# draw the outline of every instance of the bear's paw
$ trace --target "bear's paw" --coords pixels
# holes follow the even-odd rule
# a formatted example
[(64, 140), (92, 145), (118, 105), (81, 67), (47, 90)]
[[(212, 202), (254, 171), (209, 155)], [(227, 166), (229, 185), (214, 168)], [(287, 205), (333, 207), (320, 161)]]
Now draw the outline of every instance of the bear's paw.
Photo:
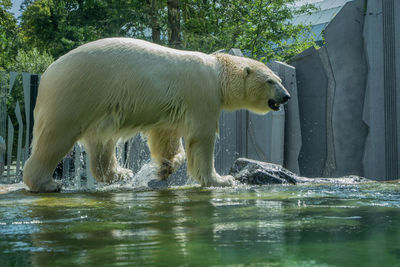
[(51, 183), (41, 184), (41, 185), (36, 187), (32, 187), (29, 191), (35, 193), (45, 193), (58, 192), (60, 191), (62, 187), (61, 183), (54, 181), (49, 182)]
[(220, 176), (218, 175), (214, 178), (209, 180), (208, 183), (205, 184), (205, 186), (212, 187), (230, 187), (235, 185), (236, 183), (236, 181), (234, 177), (230, 175)]

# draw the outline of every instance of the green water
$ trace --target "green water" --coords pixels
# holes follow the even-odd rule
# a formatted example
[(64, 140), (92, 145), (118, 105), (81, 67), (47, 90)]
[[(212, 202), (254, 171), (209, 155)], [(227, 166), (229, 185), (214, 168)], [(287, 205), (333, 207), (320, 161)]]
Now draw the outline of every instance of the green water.
[(49, 194), (32, 194), (20, 189), (3, 187), (0, 196), (0, 266), (380, 266), (400, 266), (400, 183), (386, 184), (373, 183), (360, 185), (319, 185), (243, 187), (220, 189), (183, 188), (154, 191), (114, 190), (102, 192), (68, 192)]

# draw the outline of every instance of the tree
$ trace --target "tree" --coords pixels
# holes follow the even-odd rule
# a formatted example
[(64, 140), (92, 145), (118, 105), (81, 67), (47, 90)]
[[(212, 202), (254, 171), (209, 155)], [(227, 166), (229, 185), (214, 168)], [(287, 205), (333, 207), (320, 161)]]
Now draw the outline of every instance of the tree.
[(310, 28), (304, 25), (292, 25), (291, 20), (295, 15), (309, 13), (316, 9), (311, 5), (305, 5), (299, 8), (294, 6), (295, 0), (240, 0), (236, 1), (222, 0), (207, 1), (193, 0), (185, 0), (183, 6), (183, 17), (184, 25), (183, 34), (185, 38), (184, 43), (184, 47), (189, 49), (202, 50), (206, 52), (211, 52), (222, 48), (229, 49), (234, 47), (242, 49), (249, 56), (267, 61), (273, 59), (278, 59), (283, 60), (291, 57), (299, 52), (304, 48), (308, 47), (314, 44), (313, 39), (304, 37), (310, 32)]
[(147, 0), (147, 6), (149, 7), (148, 12), (147, 11), (150, 20), (150, 24), (152, 33), (152, 41), (155, 43), (160, 44), (161, 42), (161, 34), (162, 28), (160, 22), (159, 14), (160, 8), (160, 1), (154, 0)]
[(48, 51), (56, 58), (81, 44), (101, 38), (115, 36), (127, 35), (125, 24), (128, 22), (131, 15), (132, 9), (139, 5), (138, 1), (124, 0), (126, 1), (96, 0), (89, 1), (79, 0), (25, 0), (23, 4), (23, 11), (21, 21), (21, 28), (24, 40), (30, 46), (36, 47), (41, 51)]
[(16, 54), (18, 50), (19, 43), (18, 34), (18, 29), (16, 20), (10, 12), (12, 5), (10, 0), (0, 0), (0, 61), (0, 70), (6, 70), (10, 64), (12, 59)]
[(9, 69), (13, 71), (22, 72), (28, 72), (34, 74), (40, 74), (44, 72), (47, 68), (54, 60), (54, 58), (46, 52), (39, 52), (36, 47), (27, 51), (20, 49), (17, 55), (10, 65)]
[(285, 60), (309, 46), (314, 44), (312, 39), (307, 37), (310, 30), (306, 25), (292, 25), (291, 20), (294, 15), (312, 12), (313, 6), (307, 5), (299, 8), (294, 5), (295, 0), (147, 0), (93, 0), (89, 1), (81, 0), (24, 0), (21, 27), (24, 40), (29, 46), (36, 47), (41, 51), (48, 51), (55, 58), (84, 43), (101, 38), (115, 36), (125, 36), (143, 39), (177, 48), (200, 51), (208, 53), (224, 48), (229, 49), (233, 47), (242, 49), (248, 56), (266, 61), (273, 59)]
[(168, 17), (169, 39), (169, 45), (170, 47), (179, 48), (181, 47), (181, 38), (180, 33), (181, 35), (180, 24), (180, 11), (179, 0), (167, 0)]

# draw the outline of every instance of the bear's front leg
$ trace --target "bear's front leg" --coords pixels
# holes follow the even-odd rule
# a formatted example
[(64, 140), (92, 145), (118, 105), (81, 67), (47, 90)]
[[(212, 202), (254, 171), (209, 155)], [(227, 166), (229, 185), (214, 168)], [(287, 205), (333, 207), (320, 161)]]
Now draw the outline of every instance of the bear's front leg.
[(214, 164), (214, 154), (215, 132), (211, 131), (206, 132), (205, 133), (203, 129), (202, 133), (197, 132), (197, 133), (190, 135), (185, 138), (186, 143), (187, 157), (187, 166), (189, 175), (195, 178), (199, 181), (201, 185), (206, 187), (213, 186), (219, 187), (228, 186), (233, 186), (235, 182), (234, 178), (229, 175), (225, 176), (221, 176), (215, 171)]

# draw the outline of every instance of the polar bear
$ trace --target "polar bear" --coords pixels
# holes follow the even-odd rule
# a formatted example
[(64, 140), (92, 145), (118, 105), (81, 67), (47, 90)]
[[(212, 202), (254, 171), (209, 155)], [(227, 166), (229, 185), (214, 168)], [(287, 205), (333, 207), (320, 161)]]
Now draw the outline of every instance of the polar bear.
[[(220, 53), (210, 55), (198, 52), (176, 50), (141, 40), (126, 38), (107, 38), (88, 43), (71, 51), (51, 64), (42, 76), (34, 112), (34, 122), (32, 152), (24, 167), (23, 180), (32, 192), (50, 192), (60, 190), (61, 186), (51, 178), (57, 164), (78, 140), (83, 143), (89, 155), (91, 172), (97, 181), (110, 182), (132, 174), (130, 170), (119, 168), (115, 155), (115, 146), (118, 139), (130, 137), (139, 132), (146, 134), (152, 159), (158, 164), (160, 178), (165, 179), (187, 159), (188, 174), (199, 181), (202, 186), (228, 186), (233, 184), (233, 176), (219, 176), (214, 167), (214, 144), (221, 110), (248, 109), (257, 113), (264, 114), (272, 110), (278, 110), (280, 105), (289, 100), (289, 94), (283, 86), (279, 77), (263, 64), (255, 60)], [(185, 142), (185, 148), (182, 144), (182, 136)]]

